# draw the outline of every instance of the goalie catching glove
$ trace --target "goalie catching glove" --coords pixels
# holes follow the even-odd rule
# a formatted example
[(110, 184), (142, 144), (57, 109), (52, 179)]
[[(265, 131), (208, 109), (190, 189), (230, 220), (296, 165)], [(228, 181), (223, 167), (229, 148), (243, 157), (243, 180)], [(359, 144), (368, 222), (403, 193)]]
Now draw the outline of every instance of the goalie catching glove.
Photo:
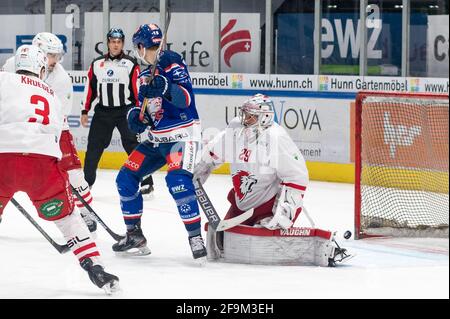
[(302, 198), (304, 191), (299, 189), (293, 188), (286, 185), (283, 185), (278, 195), (278, 198), (273, 209), (274, 215), (273, 217), (267, 217), (260, 221), (260, 224), (266, 228), (273, 230), (283, 228), (281, 229), (286, 229), (290, 228), (293, 224), (297, 216), (297, 211), (303, 207), (303, 200)]

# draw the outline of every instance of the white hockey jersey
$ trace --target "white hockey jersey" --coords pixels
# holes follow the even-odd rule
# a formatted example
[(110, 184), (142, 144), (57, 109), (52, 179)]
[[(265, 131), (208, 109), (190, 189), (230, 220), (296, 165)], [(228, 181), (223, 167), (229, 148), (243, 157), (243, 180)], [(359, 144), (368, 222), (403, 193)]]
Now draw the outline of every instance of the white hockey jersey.
[(277, 195), (282, 185), (293, 187), (304, 191), (309, 181), (308, 172), (305, 161), (301, 153), (284, 128), (275, 124), (256, 135), (255, 131), (244, 127), (236, 117), (228, 127), (213, 139), (206, 147), (202, 154), (202, 162), (217, 166), (226, 162), (231, 163), (231, 172), (237, 205), (240, 210), (245, 211), (259, 206), (267, 202)]
[[(52, 72), (50, 72), (45, 80), (46, 83), (53, 89), (60, 100), (63, 108), (64, 120), (63, 130), (69, 130), (69, 126), (67, 118), (71, 113), (72, 108), (73, 104), (73, 87), (71, 78), (60, 63), (57, 63), (54, 68)], [(8, 72), (15, 73), (15, 57), (13, 56), (8, 59), (2, 68), (3, 71)]]
[(59, 143), (64, 118), (60, 101), (51, 87), (47, 84), (35, 77), (31, 77), (7, 72), (0, 72), (0, 153), (29, 153), (47, 155), (61, 159), (61, 153)]

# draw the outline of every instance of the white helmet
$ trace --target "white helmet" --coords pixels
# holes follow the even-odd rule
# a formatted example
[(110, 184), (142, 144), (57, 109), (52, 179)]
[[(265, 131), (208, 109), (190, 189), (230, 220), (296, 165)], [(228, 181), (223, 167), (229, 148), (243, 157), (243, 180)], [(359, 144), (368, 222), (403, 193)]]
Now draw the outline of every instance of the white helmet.
[[(17, 49), (15, 57), (15, 71), (25, 71), (30, 72), (37, 75), (41, 79), (45, 79), (47, 73), (48, 61), (47, 57), (43, 50), (33, 45), (22, 45)], [(45, 70), (43, 77), (41, 78), (41, 71), (43, 67)]]
[[(240, 116), (242, 125), (249, 127), (257, 125), (263, 128), (268, 128), (273, 124), (275, 115), (274, 109), (274, 105), (272, 101), (269, 97), (262, 94), (256, 94), (251, 98), (244, 102), (244, 103), (240, 108)], [(255, 122), (251, 124), (248, 124), (248, 116), (257, 118)]]
[(37, 46), (43, 50), (46, 54), (55, 54), (59, 56), (60, 59), (63, 56), (64, 52), (64, 48), (62, 43), (60, 39), (55, 35), (51, 33), (46, 32), (42, 32), (40, 33), (39, 33), (33, 38), (32, 43), (33, 45)]

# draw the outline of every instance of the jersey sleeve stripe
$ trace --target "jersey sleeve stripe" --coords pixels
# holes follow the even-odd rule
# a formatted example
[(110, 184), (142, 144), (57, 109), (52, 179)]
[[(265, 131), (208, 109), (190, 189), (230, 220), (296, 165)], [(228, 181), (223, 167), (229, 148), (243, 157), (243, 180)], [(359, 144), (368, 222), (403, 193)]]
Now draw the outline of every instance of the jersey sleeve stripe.
[(296, 184), (292, 183), (281, 183), (281, 185), (285, 185), (285, 186), (289, 187), (303, 191), (305, 191), (307, 187)]

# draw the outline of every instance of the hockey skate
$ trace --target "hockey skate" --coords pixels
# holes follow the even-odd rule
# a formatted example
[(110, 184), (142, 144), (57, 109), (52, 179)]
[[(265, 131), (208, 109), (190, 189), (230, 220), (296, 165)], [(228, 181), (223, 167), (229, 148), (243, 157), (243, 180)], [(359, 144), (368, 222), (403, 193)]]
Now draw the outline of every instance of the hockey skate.
[(81, 216), (86, 224), (90, 232), (90, 233), (94, 233), (97, 229), (97, 223), (92, 217), (89, 212), (80, 212)]
[(207, 251), (202, 238), (201, 235), (199, 235), (195, 236), (189, 237), (189, 243), (191, 248), (192, 254), (194, 259), (200, 261), (198, 262), (203, 263), (206, 258), (205, 258), (207, 255)]
[(80, 264), (83, 269), (88, 272), (89, 277), (92, 282), (98, 287), (104, 290), (107, 295), (110, 295), (119, 291), (120, 291), (119, 280), (117, 276), (110, 274), (104, 271), (104, 268), (100, 265), (94, 265), (92, 259), (86, 257)]
[(150, 250), (147, 246), (147, 241), (142, 232), (142, 229), (138, 225), (132, 230), (127, 232), (124, 238), (117, 243), (112, 246), (113, 251), (118, 255), (127, 256), (142, 256), (151, 254)]
[(336, 263), (341, 263), (345, 262), (354, 257), (354, 255), (348, 253), (347, 249), (343, 248), (340, 247), (334, 239), (333, 241), (336, 245), (336, 247), (334, 247), (333, 257), (329, 259), (328, 266), (330, 267), (334, 267), (338, 264)]

